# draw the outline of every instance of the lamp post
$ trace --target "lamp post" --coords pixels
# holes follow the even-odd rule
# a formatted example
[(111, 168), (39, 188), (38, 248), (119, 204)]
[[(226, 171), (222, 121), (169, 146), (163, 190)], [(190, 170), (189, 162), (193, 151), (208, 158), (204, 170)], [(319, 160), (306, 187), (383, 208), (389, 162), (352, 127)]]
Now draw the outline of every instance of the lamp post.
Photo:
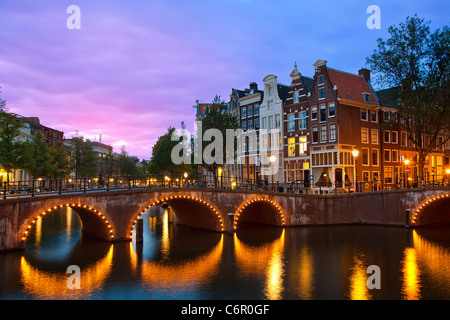
[(404, 170), (405, 174), (404, 185), (406, 187), (408, 187), (409, 182), (408, 181), (408, 176), (409, 168), (407, 166), (409, 165), (410, 161), (409, 159), (406, 159), (403, 161), (405, 166)]
[(272, 154), (269, 158), (270, 164), (271, 162), (272, 174), (272, 191), (274, 191), (274, 173), (273, 164), (275, 163), (276, 159), (277, 159), (275, 155)]
[(355, 191), (359, 191), (357, 189), (357, 167), (356, 169), (357, 163), (357, 158), (359, 154), (359, 150), (353, 148), (352, 153), (354, 160), (354, 175), (355, 187)]
[(447, 185), (450, 185), (450, 167), (448, 168), (447, 168), (445, 172), (446, 172), (447, 176)]

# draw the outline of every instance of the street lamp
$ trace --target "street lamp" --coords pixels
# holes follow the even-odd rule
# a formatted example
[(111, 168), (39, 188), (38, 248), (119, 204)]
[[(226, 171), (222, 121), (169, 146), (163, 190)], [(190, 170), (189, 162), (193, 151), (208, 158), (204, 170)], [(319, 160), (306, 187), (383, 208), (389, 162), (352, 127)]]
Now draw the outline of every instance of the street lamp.
[(403, 162), (405, 166), (404, 171), (405, 175), (404, 180), (405, 180), (404, 182), (404, 186), (407, 187), (408, 187), (409, 183), (408, 181), (409, 181), (408, 175), (409, 169), (407, 166), (409, 165), (410, 161), (409, 159), (405, 159)]
[(272, 165), (271, 164), (272, 170), (272, 191), (274, 191), (274, 173), (273, 164), (275, 163), (276, 159), (277, 159), (275, 155), (272, 154), (269, 158), (269, 160)]
[(352, 150), (352, 154), (354, 159), (354, 175), (355, 187), (356, 192), (357, 190), (357, 167), (356, 169), (357, 163), (357, 158), (359, 154), (359, 150), (355, 148), (355, 149)]
[(450, 167), (448, 168), (447, 168), (445, 172), (446, 172), (447, 176), (447, 185), (450, 185)]

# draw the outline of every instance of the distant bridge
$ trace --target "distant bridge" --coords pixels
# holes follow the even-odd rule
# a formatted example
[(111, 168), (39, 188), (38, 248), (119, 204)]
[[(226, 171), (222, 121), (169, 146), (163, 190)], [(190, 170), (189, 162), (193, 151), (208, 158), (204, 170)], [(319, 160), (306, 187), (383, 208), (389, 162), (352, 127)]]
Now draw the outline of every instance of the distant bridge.
[(59, 208), (70, 207), (77, 212), (82, 223), (82, 230), (89, 234), (110, 241), (130, 241), (137, 222), (142, 213), (151, 207), (166, 204), (173, 209), (176, 223), (222, 232), (233, 232), (239, 229), (239, 223), (243, 221), (280, 227), (345, 224), (374, 224), (415, 227), (438, 224), (450, 223), (450, 187), (444, 187), (423, 188), (331, 195), (298, 194), (237, 190), (171, 187), (167, 188), (140, 188), (134, 189), (100, 190), (90, 192), (52, 193), (31, 197), (6, 198), (0, 201), (0, 251), (19, 249), (23, 248), (29, 232), (37, 220)]

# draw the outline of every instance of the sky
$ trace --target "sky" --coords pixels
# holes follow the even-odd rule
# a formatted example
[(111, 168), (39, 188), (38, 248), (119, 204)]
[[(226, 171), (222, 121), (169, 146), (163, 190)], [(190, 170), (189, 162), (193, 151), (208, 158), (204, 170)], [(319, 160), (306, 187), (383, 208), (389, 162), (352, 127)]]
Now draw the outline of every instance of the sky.
[[(329, 67), (353, 73), (366, 66), (366, 59), (376, 48), (378, 38), (387, 39), (389, 26), (397, 25), (415, 14), (429, 22), (432, 31), (450, 24), (450, 1), (352, 0), (314, 0), (310, 1), (294, 0), (128, 0), (0, 0), (0, 98), (7, 101), (9, 111), (28, 117), (38, 117), (43, 125), (62, 131), (67, 139), (78, 136), (112, 145), (117, 153), (124, 146), (128, 153), (141, 159), (150, 159), (153, 144), (171, 127), (179, 129), (183, 120), (188, 130), (193, 131), (195, 118), (195, 101), (211, 102), (216, 94), (228, 102), (233, 87), (242, 90), (248, 87), (250, 82), (257, 82), (262, 89), (262, 79), (269, 74), (276, 74), (280, 83), (289, 84), (291, 72), (296, 61), (299, 71), (306, 76), (313, 77), (313, 63), (319, 59), (326, 60)], [(374, 12), (366, 12), (370, 5), (379, 6), (380, 29), (369, 29), (366, 22)], [(79, 8), (78, 20), (73, 20), (75, 12), (67, 9), (73, 4)], [(80, 29), (68, 28), (75, 22), (79, 22)]]

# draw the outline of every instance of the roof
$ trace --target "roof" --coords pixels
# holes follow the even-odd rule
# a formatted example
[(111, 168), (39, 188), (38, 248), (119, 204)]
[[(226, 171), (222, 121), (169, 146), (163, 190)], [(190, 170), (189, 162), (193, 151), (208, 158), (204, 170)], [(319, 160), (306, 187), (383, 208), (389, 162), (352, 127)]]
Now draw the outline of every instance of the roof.
[(278, 93), (279, 97), (284, 101), (287, 99), (289, 91), (290, 91), (290, 86), (289, 86), (282, 84), (278, 83), (277, 85)]
[(361, 93), (371, 93), (371, 105), (379, 105), (377, 97), (370, 84), (366, 82), (362, 76), (353, 74), (330, 68), (327, 68), (328, 75), (333, 85), (337, 87), (337, 92), (339, 98), (347, 99), (364, 103), (366, 103)]
[(397, 108), (401, 90), (401, 86), (396, 86), (398, 87), (394, 87), (377, 91), (376, 92), (377, 95), (381, 106), (389, 107), (393, 108)]
[(311, 78), (303, 76), (300, 77), (300, 78), (303, 88), (306, 92), (307, 93), (311, 92), (313, 86), (314, 80)]

